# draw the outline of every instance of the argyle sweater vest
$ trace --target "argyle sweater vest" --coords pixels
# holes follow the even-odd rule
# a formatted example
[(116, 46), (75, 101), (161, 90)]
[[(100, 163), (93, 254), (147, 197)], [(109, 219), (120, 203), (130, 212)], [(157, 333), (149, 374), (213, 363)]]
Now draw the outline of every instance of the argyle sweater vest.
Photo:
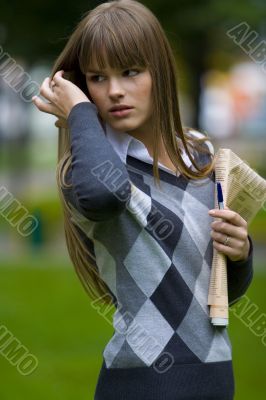
[[(161, 400), (204, 399), (233, 400), (234, 384), (232, 361), (232, 350), (226, 327), (219, 327), (211, 325), (207, 300), (213, 251), (212, 240), (210, 235), (212, 218), (208, 214), (208, 210), (214, 207), (214, 196), (215, 174), (199, 180), (189, 179), (160, 170), (160, 188), (154, 182), (152, 165), (128, 155), (125, 166), (113, 153), (95, 117), (95, 110), (92, 104), (80, 103), (73, 108), (68, 119), (72, 143), (72, 169), (70, 177), (74, 189), (63, 192), (72, 209), (72, 219), (94, 258), (99, 274), (109, 288), (116, 308), (113, 318), (114, 333), (103, 350), (103, 361), (95, 393), (95, 400)], [(233, 302), (244, 293), (252, 278), (251, 256), (252, 246), (248, 261), (235, 263), (235, 271), (229, 275), (228, 285), (229, 301)], [(193, 156), (196, 162), (203, 165), (210, 160), (205, 155), (194, 151)], [(91, 183), (90, 192), (84, 192), (86, 178)], [(85, 132), (90, 138), (90, 145), (86, 148)], [(94, 154), (93, 146), (100, 150), (101, 156)], [(106, 201), (109, 192), (114, 196)], [(84, 161), (85, 153), (91, 161)], [(85, 162), (90, 163), (84, 172)], [(118, 167), (119, 174), (115, 173), (114, 167)], [(235, 276), (240, 270), (239, 279)]]

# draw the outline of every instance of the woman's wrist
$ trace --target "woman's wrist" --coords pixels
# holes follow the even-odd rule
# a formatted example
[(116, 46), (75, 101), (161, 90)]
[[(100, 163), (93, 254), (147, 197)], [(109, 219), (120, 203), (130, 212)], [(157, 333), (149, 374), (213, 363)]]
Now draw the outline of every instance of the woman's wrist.
[(69, 118), (69, 116), (74, 107), (78, 105), (78, 104), (85, 103), (90, 103), (92, 102), (88, 99), (83, 99), (85, 100), (80, 100), (73, 102), (70, 108), (66, 117), (66, 122)]

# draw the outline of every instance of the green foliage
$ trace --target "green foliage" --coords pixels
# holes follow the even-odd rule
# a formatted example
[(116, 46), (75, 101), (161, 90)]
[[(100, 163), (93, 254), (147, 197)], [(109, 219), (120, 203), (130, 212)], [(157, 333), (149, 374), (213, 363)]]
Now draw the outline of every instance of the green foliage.
[(18, 0), (13, 0), (12, 5), (8, 2), (1, 2), (1, 23), (7, 26), (7, 37), (6, 50), (14, 56), (25, 57), (30, 64), (40, 60), (48, 59), (52, 60), (63, 47), (67, 38), (71, 33), (74, 26), (81, 20), (81, 15), (90, 9), (95, 7), (99, 2), (94, 0), (87, 1), (83, 0), (76, 2), (55, 2), (51, 0), (47, 0), (44, 2), (29, 0), (22, 2)]
[[(62, 3), (49, 0), (42, 2), (30, 0), (24, 2), (14, 0), (11, 7), (9, 2), (1, 2), (1, 21), (7, 28), (7, 39), (6, 46), (8, 51), (20, 57), (25, 57), (31, 64), (38, 59), (48, 58), (52, 61), (62, 48), (75, 26), (84, 15), (102, 1), (90, 0), (91, 1), (80, 0), (74, 3), (66, 1)], [(197, 35), (209, 34), (209, 40), (215, 42), (216, 37), (215, 32), (238, 23), (244, 20), (250, 24), (254, 30), (263, 23), (266, 15), (266, 3), (262, 0), (219, 0), (215, 1), (207, 0), (167, 0), (163, 2), (159, 0), (147, 0), (143, 2), (154, 12), (170, 35), (177, 35), (181, 35), (182, 39), (190, 38), (190, 52)]]

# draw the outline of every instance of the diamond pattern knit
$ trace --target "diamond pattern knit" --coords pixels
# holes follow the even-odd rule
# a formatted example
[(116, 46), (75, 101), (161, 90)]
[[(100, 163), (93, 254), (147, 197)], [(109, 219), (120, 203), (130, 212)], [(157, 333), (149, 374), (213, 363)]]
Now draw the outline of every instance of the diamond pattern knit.
[[(212, 218), (208, 214), (208, 210), (214, 207), (214, 191), (215, 173), (201, 180), (193, 180), (171, 174), (159, 169), (161, 188), (156, 187), (153, 177), (152, 165), (128, 155), (124, 165), (119, 159), (104, 136), (95, 118), (95, 110), (92, 104), (80, 103), (73, 108), (69, 117), (69, 122), (72, 141), (72, 174), (68, 176), (72, 181), (73, 189), (64, 191), (67, 200), (72, 205), (73, 219), (81, 235), (87, 242), (95, 257), (99, 274), (108, 286), (117, 306), (113, 318), (114, 334), (105, 347), (103, 353), (103, 363), (95, 395), (97, 400), (122, 399), (162, 399), (218, 398), (231, 400), (233, 391), (232, 350), (226, 327), (215, 327), (210, 322), (207, 300), (213, 249), (210, 235)], [(178, 382), (170, 391), (172, 395), (161, 397), (160, 391), (172, 385), (170, 377), (176, 367), (177, 378), (181, 367), (186, 369), (186, 394), (191, 390), (190, 397), (182, 397)], [(251, 253), (248, 262), (234, 265), (246, 272), (241, 282), (232, 287), (230, 301), (244, 293), (251, 280)], [(117, 187), (117, 174), (110, 174), (102, 180), (103, 169), (97, 167), (105, 164), (110, 159), (112, 167), (118, 167), (126, 181), (115, 191), (110, 191), (110, 187)], [(198, 378), (204, 378), (208, 365), (213, 367), (207, 374), (214, 385), (202, 387), (199, 382), (189, 383), (189, 376), (193, 376), (193, 368), (199, 368)], [(139, 389), (129, 396), (127, 387), (137, 374), (136, 384), (140, 383)], [(85, 161), (85, 133), (90, 136), (90, 160)], [(194, 151), (193, 155), (196, 162), (206, 164), (208, 157)], [(118, 389), (115, 371), (127, 373)], [(93, 145), (99, 148), (102, 143), (101, 156), (93, 157)], [(226, 378), (228, 383), (217, 391), (217, 381)], [(162, 382), (156, 387), (156, 377), (162, 373)], [(142, 381), (147, 370), (151, 374)], [(155, 392), (149, 391), (154, 384)], [(83, 177), (78, 179), (81, 169)]]

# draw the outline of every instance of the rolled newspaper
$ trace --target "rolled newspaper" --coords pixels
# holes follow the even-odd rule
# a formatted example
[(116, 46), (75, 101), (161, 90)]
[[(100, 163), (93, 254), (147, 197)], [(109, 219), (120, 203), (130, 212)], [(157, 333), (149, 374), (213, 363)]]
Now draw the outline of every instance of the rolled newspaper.
[[(221, 148), (216, 152), (215, 175), (215, 180), (220, 182), (222, 187), (224, 200), (225, 205), (242, 216), (249, 224), (261, 207), (266, 206), (266, 180), (251, 168), (230, 149)], [(212, 325), (228, 325), (228, 301), (227, 266), (226, 256), (217, 251), (214, 247), (208, 297), (208, 304), (210, 307), (210, 314)], [(217, 193), (217, 189), (215, 184), (215, 208), (218, 208)]]

